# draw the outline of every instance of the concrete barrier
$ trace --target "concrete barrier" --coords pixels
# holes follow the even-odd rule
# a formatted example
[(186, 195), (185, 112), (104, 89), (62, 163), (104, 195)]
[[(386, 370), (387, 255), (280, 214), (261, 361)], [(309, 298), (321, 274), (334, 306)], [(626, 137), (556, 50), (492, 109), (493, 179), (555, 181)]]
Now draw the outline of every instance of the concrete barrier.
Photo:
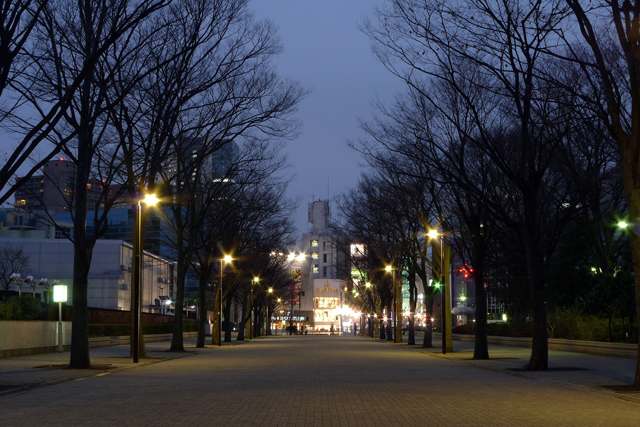
[[(53, 352), (57, 351), (57, 322), (45, 321), (0, 321), (0, 358), (7, 357), (15, 357)], [(95, 337), (89, 338), (89, 347), (92, 348), (115, 345), (125, 345), (130, 343), (130, 336), (117, 336), (115, 337)], [(71, 340), (71, 328), (72, 322), (63, 322), (63, 339), (65, 351), (70, 350)], [(144, 342), (167, 341), (172, 339), (172, 333), (164, 334), (144, 335)], [(190, 338), (197, 337), (197, 332), (184, 332), (184, 338)]]
[[(550, 350), (564, 351), (615, 357), (636, 358), (638, 351), (638, 344), (614, 343), (590, 341), (555, 339), (549, 339), (548, 341)], [(520, 337), (511, 337), (489, 336), (487, 338), (489, 344), (513, 346), (531, 348), (532, 338)], [(472, 342), (475, 340), (475, 335), (452, 334), (452, 338), (459, 341)]]
[[(51, 352), (57, 351), (57, 326), (58, 322), (44, 321), (0, 321), (0, 357), (10, 357)], [(63, 322), (63, 342), (66, 350), (71, 345), (71, 322)]]

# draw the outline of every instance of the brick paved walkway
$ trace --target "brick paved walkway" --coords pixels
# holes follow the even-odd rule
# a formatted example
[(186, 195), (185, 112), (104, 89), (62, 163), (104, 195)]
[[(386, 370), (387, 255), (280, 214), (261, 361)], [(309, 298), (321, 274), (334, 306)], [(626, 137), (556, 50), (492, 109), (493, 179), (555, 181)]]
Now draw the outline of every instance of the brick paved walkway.
[[(254, 426), (440, 426), (465, 425), (488, 426), (628, 426), (640, 424), (640, 401), (637, 394), (617, 394), (577, 381), (564, 381), (568, 375), (580, 376), (582, 371), (572, 372), (561, 378), (536, 373), (527, 375), (505, 369), (512, 364), (521, 365), (521, 361), (503, 355), (495, 361), (472, 362), (467, 360), (473, 354), (462, 351), (443, 357), (435, 352), (358, 337), (294, 336), (261, 339), (239, 345), (228, 345), (197, 350), (185, 357), (124, 369), (119, 368), (94, 376), (11, 394), (0, 395), (0, 426), (42, 425), (143, 426), (167, 425)], [(524, 354), (521, 349), (513, 349), (516, 359)]]

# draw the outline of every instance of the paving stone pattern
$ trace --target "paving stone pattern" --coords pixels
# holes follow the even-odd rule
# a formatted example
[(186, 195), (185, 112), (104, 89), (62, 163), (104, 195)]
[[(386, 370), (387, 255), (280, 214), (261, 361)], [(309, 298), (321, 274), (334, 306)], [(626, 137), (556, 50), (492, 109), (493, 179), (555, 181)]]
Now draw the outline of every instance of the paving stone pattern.
[[(616, 393), (594, 386), (599, 382), (620, 383), (614, 378), (594, 377), (596, 370), (538, 373), (522, 373), (508, 369), (522, 365), (527, 355), (522, 349), (495, 349), (493, 361), (470, 361), (469, 348), (443, 357), (437, 349), (428, 350), (359, 337), (285, 336), (265, 338), (237, 345), (194, 349), (192, 340), (189, 355), (174, 355), (162, 351), (169, 343), (150, 352), (155, 357), (170, 357), (165, 360), (151, 359), (134, 368), (127, 358), (111, 357), (113, 370), (90, 372), (70, 371), (24, 370), (26, 365), (42, 362), (47, 357), (7, 359), (0, 373), (0, 386), (12, 375), (14, 380), (29, 383), (28, 376), (38, 372), (39, 378), (49, 379), (52, 384), (0, 395), (0, 426), (56, 425), (71, 426), (440, 426), (640, 426), (640, 400), (637, 395)], [(605, 359), (612, 363), (630, 363), (619, 359)]]

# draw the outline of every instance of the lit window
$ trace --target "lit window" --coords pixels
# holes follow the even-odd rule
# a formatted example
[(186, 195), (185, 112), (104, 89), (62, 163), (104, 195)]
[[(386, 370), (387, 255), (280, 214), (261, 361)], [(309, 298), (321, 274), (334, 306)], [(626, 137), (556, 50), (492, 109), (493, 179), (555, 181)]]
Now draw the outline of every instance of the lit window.
[(311, 252), (311, 258), (315, 260), (319, 259), (319, 255), (318, 252)]
[(362, 244), (352, 244), (350, 248), (351, 250), (351, 256), (354, 257), (360, 256), (364, 255), (364, 245)]
[(311, 240), (310, 245), (312, 247), (318, 247), (318, 245), (319, 243), (317, 239), (315, 240)]
[(314, 274), (318, 274), (319, 272), (319, 268), (318, 264), (314, 264), (313, 267), (313, 272)]
[(92, 186), (91, 183), (88, 183), (87, 185), (87, 189), (90, 190)]

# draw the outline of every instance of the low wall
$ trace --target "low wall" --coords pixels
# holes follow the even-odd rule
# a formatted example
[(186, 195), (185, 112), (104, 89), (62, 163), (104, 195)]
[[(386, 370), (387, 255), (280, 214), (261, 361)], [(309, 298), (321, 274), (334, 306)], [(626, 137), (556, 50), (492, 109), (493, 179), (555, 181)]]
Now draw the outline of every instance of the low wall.
[[(589, 354), (615, 357), (636, 358), (638, 353), (638, 344), (614, 343), (590, 341), (555, 339), (548, 339), (548, 345), (550, 350), (564, 351)], [(488, 336), (487, 339), (490, 344), (513, 346), (531, 348), (533, 338), (512, 337)], [(453, 334), (452, 338), (459, 341), (473, 342), (476, 339), (474, 335)]]
[[(14, 357), (53, 352), (57, 351), (57, 322), (39, 321), (0, 321), (0, 357)], [(99, 337), (89, 338), (89, 347), (91, 348), (114, 345), (129, 344), (130, 340), (129, 335), (119, 337)], [(72, 322), (63, 322), (63, 339), (65, 350), (69, 350), (71, 342), (71, 330)], [(164, 334), (144, 335), (145, 342), (162, 341), (172, 340), (172, 333)], [(183, 332), (184, 338), (197, 337), (197, 332)]]
[[(58, 322), (40, 321), (0, 321), (0, 357), (7, 357), (54, 352), (57, 350), (57, 328)], [(71, 343), (71, 322), (63, 322), (63, 342), (66, 349)]]
[[(89, 338), (89, 347), (92, 348), (116, 345), (130, 345), (130, 336), (101, 337), (95, 337)], [(145, 342), (168, 341), (172, 339), (172, 333), (165, 334), (144, 335), (143, 339)], [(197, 331), (193, 332), (183, 332), (183, 338), (193, 338), (197, 337)]]

